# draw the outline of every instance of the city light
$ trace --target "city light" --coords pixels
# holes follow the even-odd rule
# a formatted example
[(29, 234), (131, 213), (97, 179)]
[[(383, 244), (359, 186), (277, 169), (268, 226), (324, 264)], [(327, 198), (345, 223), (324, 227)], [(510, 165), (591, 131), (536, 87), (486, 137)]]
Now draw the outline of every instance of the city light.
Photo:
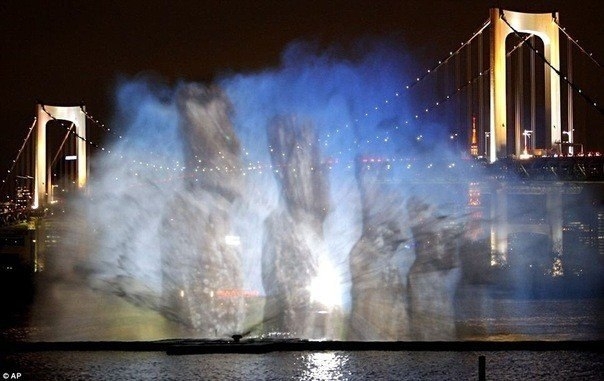
[(530, 130), (524, 130), (523, 134), (524, 138), (524, 147), (523, 152), (520, 156), (520, 159), (527, 159), (529, 158), (533, 156), (528, 152), (528, 140), (532, 133), (532, 131)]

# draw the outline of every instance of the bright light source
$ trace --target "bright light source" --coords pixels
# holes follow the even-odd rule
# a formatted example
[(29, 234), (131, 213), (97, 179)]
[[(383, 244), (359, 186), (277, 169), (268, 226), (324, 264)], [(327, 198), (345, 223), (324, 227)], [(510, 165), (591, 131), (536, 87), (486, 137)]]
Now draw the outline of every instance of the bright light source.
[(520, 157), (519, 158), (523, 160), (529, 159), (529, 158), (533, 157), (532, 155), (527, 153), (528, 152), (524, 152), (518, 156)]
[(342, 284), (341, 277), (336, 268), (327, 260), (320, 260), (317, 275), (311, 282), (308, 288), (309, 289), (312, 302), (316, 302), (326, 307), (334, 307), (342, 304)]

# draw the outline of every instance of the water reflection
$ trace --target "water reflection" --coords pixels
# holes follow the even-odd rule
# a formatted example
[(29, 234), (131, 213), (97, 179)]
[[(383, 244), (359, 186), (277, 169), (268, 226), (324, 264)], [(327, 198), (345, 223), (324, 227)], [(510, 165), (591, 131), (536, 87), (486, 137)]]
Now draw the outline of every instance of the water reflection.
[(301, 376), (301, 379), (310, 380), (346, 380), (350, 377), (350, 373), (348, 365), (349, 359), (349, 353), (343, 352), (318, 352), (316, 353), (308, 353), (302, 356), (303, 366), (304, 371)]
[[(32, 352), (0, 357), (6, 367), (3, 371), (20, 371), (24, 376), (20, 379), (34, 380), (57, 379), (68, 380), (83, 379), (106, 380), (126, 379), (171, 380), (416, 380), (477, 380), (477, 360), (479, 353), (486, 356), (487, 378), (497, 380), (537, 379), (547, 380), (567, 379), (602, 380), (602, 353), (582, 351), (519, 351), (478, 353), (474, 352), (330, 352), (319, 354), (330, 359), (324, 368), (314, 366), (310, 369), (308, 360), (311, 355), (292, 352), (261, 355), (229, 354), (190, 356), (168, 356), (159, 352), (85, 352)], [(340, 368), (336, 369), (328, 365), (340, 362)]]

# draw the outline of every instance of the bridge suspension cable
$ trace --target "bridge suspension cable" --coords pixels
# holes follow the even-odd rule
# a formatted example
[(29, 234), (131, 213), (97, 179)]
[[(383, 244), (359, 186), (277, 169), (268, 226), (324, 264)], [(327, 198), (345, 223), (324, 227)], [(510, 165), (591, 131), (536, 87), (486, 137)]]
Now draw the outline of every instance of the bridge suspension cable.
[(30, 127), (26, 136), (17, 154), (15, 159), (12, 160), (11, 166), (8, 170), (6, 175), (1, 184), (0, 189), (0, 194), (2, 194), (9, 179), (15, 167), (31, 136), (37, 120), (35, 116), (33, 122)]
[[(432, 74), (436, 72), (450, 61), (452, 57), (457, 57), (463, 49), (469, 46), (476, 37), (480, 36), (483, 32), (490, 24), (490, 19), (486, 19), (483, 23), (466, 41), (461, 43), (459, 47), (454, 51), (450, 51), (447, 57), (438, 61), (436, 65), (428, 69), (422, 74), (404, 86), (403, 90), (410, 90), (421, 82), (428, 78)], [(402, 95), (402, 90), (395, 90), (392, 95), (394, 97), (385, 99), (382, 104), (378, 104), (362, 113), (357, 117), (353, 119), (353, 123), (358, 123), (364, 117), (368, 117), (381, 109), (383, 104), (388, 105), (394, 100)], [(434, 105), (438, 105), (452, 96), (466, 88), (468, 84), (461, 86), (457, 86), (458, 90), (445, 96), (442, 100), (437, 101)], [(409, 120), (405, 120), (403, 124), (409, 124)], [(420, 113), (417, 113), (415, 119), (418, 119)], [(468, 82), (476, 81), (473, 79)], [(345, 127), (349, 127), (347, 124)]]
[(70, 125), (67, 129), (67, 131), (55, 155), (51, 162), (50, 167), (54, 166), (65, 145), (70, 134), (73, 130), (75, 127), (75, 125), (72, 121)]
[(599, 61), (594, 58), (592, 53), (590, 53), (583, 48), (578, 42), (579, 41), (578, 39), (574, 39), (567, 31), (566, 33), (566, 28), (561, 26), (558, 21), (559, 20), (554, 20), (560, 31), (565, 34), (569, 41), (570, 41), (583, 53), (596, 65), (600, 68), (604, 68), (604, 67)]
[[(422, 117), (419, 115), (425, 115), (435, 108), (440, 106), (461, 92), (481, 78), (483, 78), (488, 75), (491, 69), (487, 68), (479, 73), (475, 76), (456, 87), (454, 91), (444, 96), (422, 108), (422, 111), (414, 113), (411, 119), (407, 119), (402, 122), (405, 125), (409, 125), (411, 120), (418, 120)], [(518, 49), (521, 48), (530, 38), (534, 36), (533, 33), (520, 38), (522, 39), (506, 53), (507, 58)], [(375, 106), (372, 111), (379, 111), (380, 107)], [(370, 114), (371, 113), (367, 112), (362, 115), (369, 118)], [(394, 95), (398, 97), (401, 94), (397, 92)], [(384, 102), (389, 104), (389, 99)], [(484, 30), (483, 26), (480, 31)], [(359, 118), (354, 121), (358, 122)]]
[[(527, 46), (533, 51), (534, 51), (539, 58), (548, 66), (568, 85), (577, 93), (587, 101), (594, 108), (601, 114), (604, 115), (604, 108), (598, 105), (596, 101), (585, 93), (585, 92), (574, 83), (569, 80), (568, 77), (562, 74), (559, 69), (555, 68), (540, 51), (533, 46), (534, 45), (527, 41)], [(501, 12), (501, 18), (508, 26), (514, 33), (517, 37), (522, 38), (521, 34), (509, 23), (505, 16), (504, 12)]]
[[(424, 113), (428, 113), (432, 108), (437, 107), (462, 91), (466, 88), (474, 83), (479, 79), (485, 76), (489, 73), (491, 69), (487, 68), (474, 77), (458, 87), (456, 89), (453, 93), (447, 95), (434, 103), (434, 106), (424, 108)], [(526, 36), (518, 43), (508, 52), (506, 54), (507, 57), (510, 57), (517, 49), (521, 47), (534, 35), (531, 34)], [(415, 115), (415, 119), (419, 119), (419, 113)], [(407, 121), (404, 123), (408, 124)]]
[[(123, 135), (116, 133), (115, 131), (108, 127), (98, 119), (93, 116), (88, 112), (85, 109), (82, 104), (80, 107), (86, 118), (101, 128), (104, 132), (108, 133), (122, 141)], [(133, 163), (141, 165), (146, 165), (147, 167), (164, 169), (170, 169), (170, 166), (165, 166), (154, 164), (147, 162), (143, 162), (139, 160), (133, 160)], [(147, 152), (148, 154), (155, 155), (155, 152)], [(179, 169), (181, 170), (184, 168), (180, 167)], [(111, 153), (109, 150), (107, 152)], [(100, 149), (104, 150), (103, 148)], [(176, 168), (173, 169), (176, 170)]]
[[(112, 154), (111, 150), (104, 147), (97, 143), (83, 137), (76, 132), (75, 129), (71, 129), (69, 132), (77, 138), (102, 151), (108, 154)], [(148, 162), (144, 162), (139, 160), (132, 160), (133, 163), (155, 169), (159, 169), (172, 170), (176, 171), (178, 169), (183, 171), (184, 167), (180, 167), (178, 166), (173, 168), (167, 165), (163, 165), (153, 164)], [(120, 139), (122, 139), (122, 135), (116, 134), (99, 121), (95, 119), (89, 114), (88, 114), (83, 110), (86, 116), (104, 129)], [(42, 110), (53, 120), (57, 121), (58, 119), (53, 115), (45, 108), (43, 103), (39, 103), (42, 105)], [(64, 126), (65, 128), (69, 130), (69, 126)], [(123, 158), (121, 154), (119, 158)]]
[(105, 132), (110, 133), (115, 136), (116, 136), (120, 139), (122, 139), (122, 136), (117, 134), (99, 120), (94, 117), (89, 113), (86, 110), (82, 104), (80, 107), (81, 110), (84, 114), (86, 118), (98, 126)]
[(440, 67), (444, 65), (453, 57), (457, 55), (460, 51), (471, 43), (473, 39), (482, 33), (490, 24), (490, 19), (487, 19), (479, 29), (473, 33), (471, 37), (466, 41), (461, 43), (461, 45), (458, 49), (454, 51), (450, 51), (449, 55), (445, 59), (439, 60), (437, 64), (431, 68), (430, 68), (422, 75), (418, 77), (407, 85), (406, 84), (405, 89), (409, 89), (413, 87), (423, 80), (431, 74), (437, 71)]
[[(69, 131), (71, 127), (65, 126), (64, 127), (68, 130), (68, 134), (70, 132), (77, 138), (96, 148), (100, 149), (105, 152), (105, 148), (94, 142), (85, 138), (80, 135), (74, 130)], [(58, 121), (58, 119), (47, 110), (46, 110), (45, 106), (42, 102), (41, 107), (44, 112), (54, 121)]]

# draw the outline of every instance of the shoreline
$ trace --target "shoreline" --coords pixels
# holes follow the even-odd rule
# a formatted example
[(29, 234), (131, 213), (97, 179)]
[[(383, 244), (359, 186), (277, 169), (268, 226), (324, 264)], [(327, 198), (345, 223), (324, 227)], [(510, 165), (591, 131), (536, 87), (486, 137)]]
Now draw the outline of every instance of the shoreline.
[(580, 351), (603, 352), (604, 340), (578, 340), (544, 341), (529, 340), (523, 341), (343, 341), (315, 341), (296, 339), (275, 340), (259, 339), (249, 339), (238, 342), (223, 340), (172, 340), (142, 341), (100, 341), (48, 342), (0, 342), (0, 354), (11, 353), (54, 351), (85, 351), (164, 352), (169, 355), (205, 354), (222, 353), (239, 353), (260, 354), (272, 352), (317, 351), (420, 351), (437, 352), (450, 351), (454, 352), (483, 351)]

